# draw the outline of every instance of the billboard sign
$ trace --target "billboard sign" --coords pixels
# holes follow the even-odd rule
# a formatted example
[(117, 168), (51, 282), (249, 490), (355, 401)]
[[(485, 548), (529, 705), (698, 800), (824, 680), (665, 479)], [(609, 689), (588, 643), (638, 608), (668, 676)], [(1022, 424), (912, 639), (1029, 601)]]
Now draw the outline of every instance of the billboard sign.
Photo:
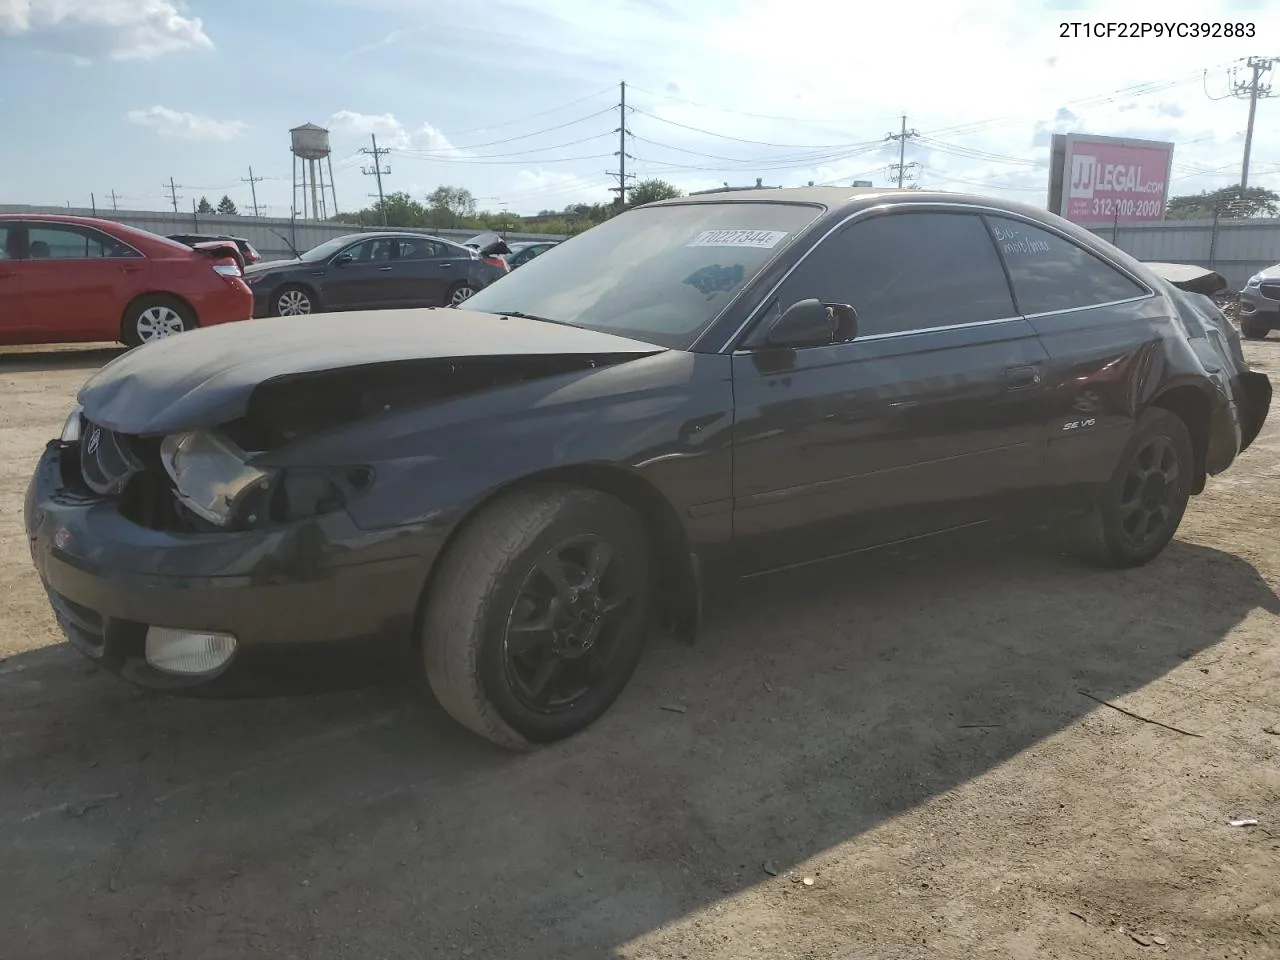
[(1174, 144), (1165, 142), (1072, 134), (1054, 136), (1051, 160), (1049, 210), (1081, 226), (1158, 222), (1164, 220)]

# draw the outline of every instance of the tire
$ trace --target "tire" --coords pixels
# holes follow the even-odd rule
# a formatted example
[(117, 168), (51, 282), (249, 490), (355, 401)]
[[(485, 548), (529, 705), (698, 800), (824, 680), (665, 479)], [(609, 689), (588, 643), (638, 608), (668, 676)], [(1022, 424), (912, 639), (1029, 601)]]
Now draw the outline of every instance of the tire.
[[(423, 662), (428, 683), (443, 708), (462, 725), (506, 749), (523, 750), (567, 738), (587, 728), (608, 710), (628, 683), (640, 659), (649, 622), (651, 570), (649, 542), (639, 517), (617, 499), (590, 489), (547, 484), (514, 493), (489, 506), (465, 528), (447, 552), (426, 599), (421, 638)], [(603, 542), (610, 550), (594, 595), (596, 612), (627, 596), (611, 613), (593, 614), (591, 594), (583, 590), (570, 610), (574, 587), (589, 582), (586, 572), (593, 549)], [(544, 569), (559, 570), (561, 584), (557, 592)], [(524, 638), (525, 652), (511, 650), (511, 641)], [(550, 679), (536, 696), (540, 675)], [(555, 630), (536, 627), (541, 621), (557, 626)], [(583, 683), (586, 689), (575, 696), (568, 695)], [(524, 621), (525, 631), (510, 632)], [(559, 600), (559, 613), (549, 605)]]
[(1265, 339), (1270, 331), (1270, 325), (1262, 321), (1251, 318), (1242, 318), (1240, 321), (1240, 328), (1242, 336), (1246, 339), (1251, 340), (1260, 340)]
[(1190, 432), (1182, 419), (1170, 411), (1155, 406), (1143, 413), (1114, 473), (1092, 511), (1068, 531), (1068, 545), (1085, 560), (1103, 567), (1128, 568), (1144, 565), (1160, 554), (1175, 535), (1190, 498), (1194, 467), (1194, 454)]
[(273, 316), (303, 316), (320, 311), (320, 305), (314, 291), (307, 287), (299, 284), (286, 284), (272, 294), (270, 311)]
[(452, 285), (446, 293), (445, 306), (457, 306), (472, 296), (476, 292), (469, 282), (465, 281), (461, 281)]
[(195, 329), (198, 325), (195, 315), (189, 306), (176, 298), (162, 295), (141, 297), (127, 307), (122, 322), (122, 340), (128, 347), (136, 347), (148, 342)]

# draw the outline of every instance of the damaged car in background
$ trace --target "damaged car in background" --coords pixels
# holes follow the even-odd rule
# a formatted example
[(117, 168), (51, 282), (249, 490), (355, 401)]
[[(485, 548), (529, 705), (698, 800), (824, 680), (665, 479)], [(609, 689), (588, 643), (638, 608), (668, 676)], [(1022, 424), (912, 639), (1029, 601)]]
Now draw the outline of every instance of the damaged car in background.
[(170, 337), (116, 359), (93, 376), (34, 471), (24, 508), (32, 558), (65, 636), (102, 667), (148, 688), (213, 696), (295, 689), (321, 679), (321, 666), (374, 663), (421, 671), (446, 711), (471, 730), (513, 750), (562, 739), (593, 724), (628, 685), (652, 624), (693, 640), (712, 573), (749, 577), (866, 549), (996, 524), (1048, 530), (1090, 561), (1117, 569), (1151, 562), (1173, 538), (1190, 499), (1252, 443), (1270, 410), (1271, 382), (1248, 367), (1235, 331), (1211, 301), (1065, 220), (1023, 204), (926, 191), (802, 188), (680, 198), (636, 208), (555, 247), (456, 307), (303, 317)]

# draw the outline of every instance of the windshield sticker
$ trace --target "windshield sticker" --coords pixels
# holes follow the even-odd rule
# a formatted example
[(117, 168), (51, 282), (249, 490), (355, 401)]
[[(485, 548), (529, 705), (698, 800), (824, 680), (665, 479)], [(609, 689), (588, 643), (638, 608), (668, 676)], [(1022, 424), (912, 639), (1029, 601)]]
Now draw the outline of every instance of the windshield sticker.
[(684, 279), (683, 283), (692, 286), (710, 300), (719, 293), (731, 291), (743, 283), (745, 275), (744, 267), (739, 264), (729, 267), (718, 264), (704, 267)]
[(740, 229), (721, 229), (704, 231), (696, 236), (687, 246), (692, 247), (712, 246), (717, 247), (747, 247), (761, 249), (772, 249), (789, 234), (785, 231)]

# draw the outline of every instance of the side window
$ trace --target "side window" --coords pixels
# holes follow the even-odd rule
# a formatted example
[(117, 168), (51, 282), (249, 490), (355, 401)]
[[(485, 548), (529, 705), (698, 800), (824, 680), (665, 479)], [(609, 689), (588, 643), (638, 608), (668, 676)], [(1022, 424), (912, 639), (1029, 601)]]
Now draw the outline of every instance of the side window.
[(28, 255), (30, 259), (93, 259), (138, 257), (137, 253), (127, 246), (96, 230), (69, 225), (43, 225), (31, 223), (28, 230)]
[(402, 238), (399, 242), (399, 258), (403, 260), (418, 260), (443, 258), (449, 255), (442, 245), (428, 238), (417, 239), (419, 238), (408, 239)]
[(351, 255), (356, 262), (361, 263), (384, 261), (392, 259), (393, 253), (393, 245), (397, 242), (395, 238), (379, 237), (360, 242), (342, 251)]
[(1058, 235), (1024, 222), (990, 215), (991, 228), (1006, 263), (1020, 310), (1027, 314), (1086, 307), (1144, 296), (1148, 291), (1080, 246)]
[(16, 225), (0, 223), (0, 261), (18, 259), (17, 245), (18, 241), (18, 231)]
[(858, 314), (860, 336), (881, 335), (1017, 316), (1005, 275), (985, 225), (976, 213), (889, 213), (855, 222), (821, 243), (801, 264), (785, 285), (780, 307), (810, 297), (853, 305)]

